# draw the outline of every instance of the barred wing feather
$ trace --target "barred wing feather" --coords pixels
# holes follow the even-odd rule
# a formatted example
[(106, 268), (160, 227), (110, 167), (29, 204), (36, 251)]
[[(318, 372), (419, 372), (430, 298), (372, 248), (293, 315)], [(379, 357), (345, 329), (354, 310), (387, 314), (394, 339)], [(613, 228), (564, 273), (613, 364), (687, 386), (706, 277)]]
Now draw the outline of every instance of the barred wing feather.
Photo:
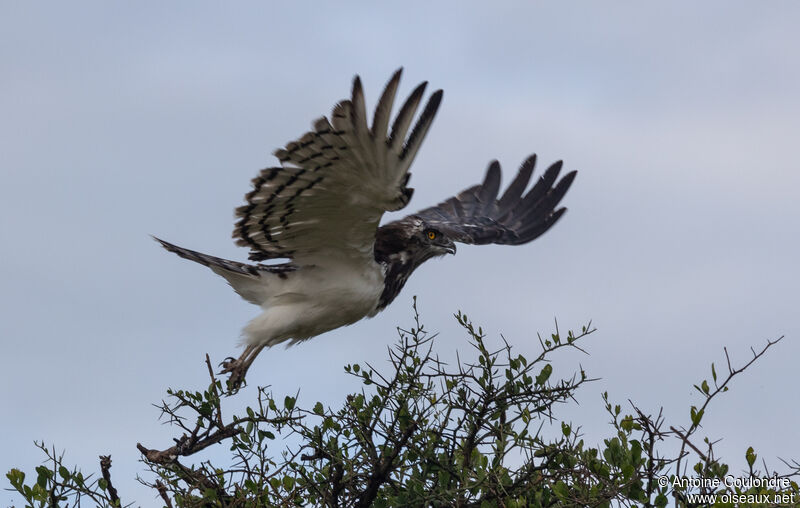
[(313, 129), (274, 153), (282, 166), (264, 169), (253, 181), (253, 190), (246, 195), (247, 204), (236, 210), (238, 220), (233, 234), (237, 244), (251, 248), (249, 259), (256, 261), (286, 257), (299, 260), (321, 254), (337, 253), (347, 256), (372, 258), (376, 230), (383, 212), (404, 208), (414, 191), (406, 187), (410, 174), (408, 170), (436, 113), (442, 97), (441, 89), (432, 94), (413, 128), (408, 132), (427, 85), (423, 82), (412, 92), (397, 114), (390, 131), (389, 121), (401, 74), (401, 68), (390, 79), (376, 107), (371, 129), (368, 125), (363, 89), (358, 75), (354, 80), (351, 99), (342, 101), (334, 107), (330, 120), (324, 117), (314, 122)]

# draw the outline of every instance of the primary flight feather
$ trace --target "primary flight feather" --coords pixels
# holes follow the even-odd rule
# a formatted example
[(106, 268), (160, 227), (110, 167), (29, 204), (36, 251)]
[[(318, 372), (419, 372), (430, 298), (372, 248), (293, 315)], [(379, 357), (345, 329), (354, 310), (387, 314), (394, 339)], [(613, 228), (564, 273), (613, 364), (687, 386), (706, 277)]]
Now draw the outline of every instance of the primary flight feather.
[(435, 116), (443, 95), (441, 89), (433, 93), (417, 117), (427, 83), (418, 85), (402, 105), (390, 126), (391, 114), (402, 71), (398, 69), (386, 85), (369, 126), (360, 77), (354, 79), (351, 97), (336, 104), (329, 119), (324, 116), (313, 123), (313, 129), (274, 153), (281, 166), (263, 169), (253, 181), (253, 188), (246, 196), (246, 204), (235, 210), (238, 218), (233, 234), (237, 244), (250, 248), (249, 259), (255, 262), (280, 259), (289, 261), (270, 264), (250, 264), (226, 260), (191, 250), (157, 239), (168, 251), (206, 266), (227, 280), (240, 296), (264, 310), (243, 329), (248, 346), (238, 359), (229, 359), (223, 365), (233, 387), (240, 385), (249, 366), (263, 348), (287, 341), (293, 344), (378, 313), (395, 299), (413, 271), (429, 258), (456, 253), (455, 243), (518, 245), (532, 241), (553, 226), (567, 209), (556, 208), (577, 174), (572, 170), (559, 180), (561, 160), (550, 166), (526, 193), (536, 162), (535, 154), (524, 161), (516, 177), (499, 198), (501, 171), (497, 160), (490, 163), (484, 181), (439, 204), (379, 227), (384, 212), (402, 209), (408, 204), (414, 190), (408, 187), (409, 169)]

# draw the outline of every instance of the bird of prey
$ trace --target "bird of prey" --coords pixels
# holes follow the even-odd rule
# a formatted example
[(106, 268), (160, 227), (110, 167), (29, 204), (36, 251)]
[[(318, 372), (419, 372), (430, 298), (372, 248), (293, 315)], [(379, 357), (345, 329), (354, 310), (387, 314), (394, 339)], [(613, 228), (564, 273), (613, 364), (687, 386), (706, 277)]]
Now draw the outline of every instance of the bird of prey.
[(250, 248), (249, 259), (256, 264), (232, 261), (186, 249), (158, 239), (163, 247), (186, 259), (200, 263), (224, 278), (242, 298), (263, 309), (243, 330), (246, 346), (240, 357), (223, 362), (223, 373), (229, 373), (229, 386), (239, 387), (250, 365), (263, 348), (288, 341), (291, 345), (377, 314), (395, 299), (414, 270), (430, 258), (456, 253), (456, 242), (471, 244), (498, 244), (519, 245), (532, 241), (550, 229), (565, 212), (565, 208), (556, 208), (574, 179), (575, 170), (558, 179), (563, 162), (554, 162), (526, 193), (536, 160), (535, 154), (526, 159), (505, 192), (499, 197), (501, 173), (499, 162), (490, 162), (484, 181), (435, 206), (418, 211), (402, 219), (378, 226), (384, 212), (404, 209), (412, 195), (409, 169), (435, 116), (444, 92), (434, 91), (414, 123), (427, 83), (418, 85), (398, 110), (390, 127), (391, 114), (402, 71), (398, 69), (387, 83), (369, 125), (360, 77), (353, 78), (351, 98), (336, 104), (329, 119), (324, 116), (313, 123), (313, 129), (274, 153), (281, 165), (264, 169), (253, 181), (253, 189), (245, 196), (246, 204), (235, 211), (238, 218), (233, 234), (238, 245)]

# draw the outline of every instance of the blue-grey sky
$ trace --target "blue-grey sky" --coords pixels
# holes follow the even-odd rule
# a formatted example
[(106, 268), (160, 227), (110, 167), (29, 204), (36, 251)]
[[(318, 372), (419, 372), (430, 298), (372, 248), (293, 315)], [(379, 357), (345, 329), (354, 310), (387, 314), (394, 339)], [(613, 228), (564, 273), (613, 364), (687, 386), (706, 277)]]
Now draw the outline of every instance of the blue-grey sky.
[[(800, 458), (795, 372), (800, 349), (797, 305), (800, 201), (796, 151), (800, 134), (800, 5), (792, 2), (576, 2), (335, 4), (242, 2), (96, 2), (72, 3), (0, 3), (0, 339), (4, 350), (0, 471), (17, 465), (30, 471), (41, 459), (31, 442), (42, 439), (67, 451), (67, 460), (93, 472), (99, 453), (113, 455), (113, 476), (124, 497), (148, 507), (158, 501), (132, 480), (142, 470), (135, 444), (166, 447), (174, 433), (157, 422), (154, 407), (169, 386), (199, 388), (206, 384), (204, 353), (217, 360), (236, 353), (240, 328), (258, 312), (209, 271), (161, 250), (147, 235), (155, 234), (180, 245), (241, 261), (247, 252), (232, 244), (233, 212), (259, 169), (276, 163), (270, 152), (306, 131), (312, 121), (349, 94), (352, 75), (360, 73), (371, 105), (394, 69), (405, 66), (402, 94), (424, 79), (445, 91), (444, 102), (412, 169), (413, 210), (428, 206), (480, 180), (490, 159), (502, 162), (505, 182), (527, 154), (537, 152), (542, 166), (558, 159), (580, 174), (564, 201), (570, 210), (557, 226), (535, 242), (521, 247), (461, 247), (457, 256), (429, 262), (419, 269), (394, 304), (379, 316), (290, 349), (264, 351), (249, 373), (250, 384), (270, 384), (278, 395), (300, 391), (301, 403), (335, 403), (356, 386), (342, 374), (342, 365), (351, 361), (383, 363), (397, 325), (409, 324), (411, 295), (417, 295), (424, 323), (441, 333), (438, 343), (444, 354), (466, 346), (451, 314), (461, 308), (494, 337), (502, 333), (521, 353), (537, 353), (536, 331), (549, 334), (555, 317), (564, 329), (592, 321), (600, 330), (584, 345), (591, 355), (561, 355), (558, 367), (571, 370), (580, 364), (599, 381), (580, 391), (580, 406), (564, 411), (595, 443), (608, 433), (600, 392), (621, 403), (630, 398), (654, 413), (662, 404), (672, 424), (687, 424), (689, 405), (702, 403), (692, 384), (708, 377), (712, 360), (722, 371), (724, 345), (738, 364), (748, 360), (750, 347), (785, 334), (788, 338), (736, 382), (705, 418), (705, 429), (725, 458), (740, 466), (748, 445), (774, 465), (777, 457)], [(253, 394), (245, 390), (234, 403), (246, 403)]]

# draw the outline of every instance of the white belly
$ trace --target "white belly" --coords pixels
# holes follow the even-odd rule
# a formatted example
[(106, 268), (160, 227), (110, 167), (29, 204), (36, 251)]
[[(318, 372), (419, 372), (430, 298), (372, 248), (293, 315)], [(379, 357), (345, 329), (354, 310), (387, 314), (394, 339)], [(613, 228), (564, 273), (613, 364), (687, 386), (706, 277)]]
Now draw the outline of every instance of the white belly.
[(357, 321), (374, 313), (384, 286), (382, 268), (374, 262), (366, 266), (362, 263), (336, 263), (336, 270), (330, 269), (331, 265), (303, 267), (291, 274), (276, 287), (262, 305), (264, 312), (249, 323), (244, 330), (245, 340), (251, 344), (265, 344), (270, 346), (289, 340), (292, 344)]

